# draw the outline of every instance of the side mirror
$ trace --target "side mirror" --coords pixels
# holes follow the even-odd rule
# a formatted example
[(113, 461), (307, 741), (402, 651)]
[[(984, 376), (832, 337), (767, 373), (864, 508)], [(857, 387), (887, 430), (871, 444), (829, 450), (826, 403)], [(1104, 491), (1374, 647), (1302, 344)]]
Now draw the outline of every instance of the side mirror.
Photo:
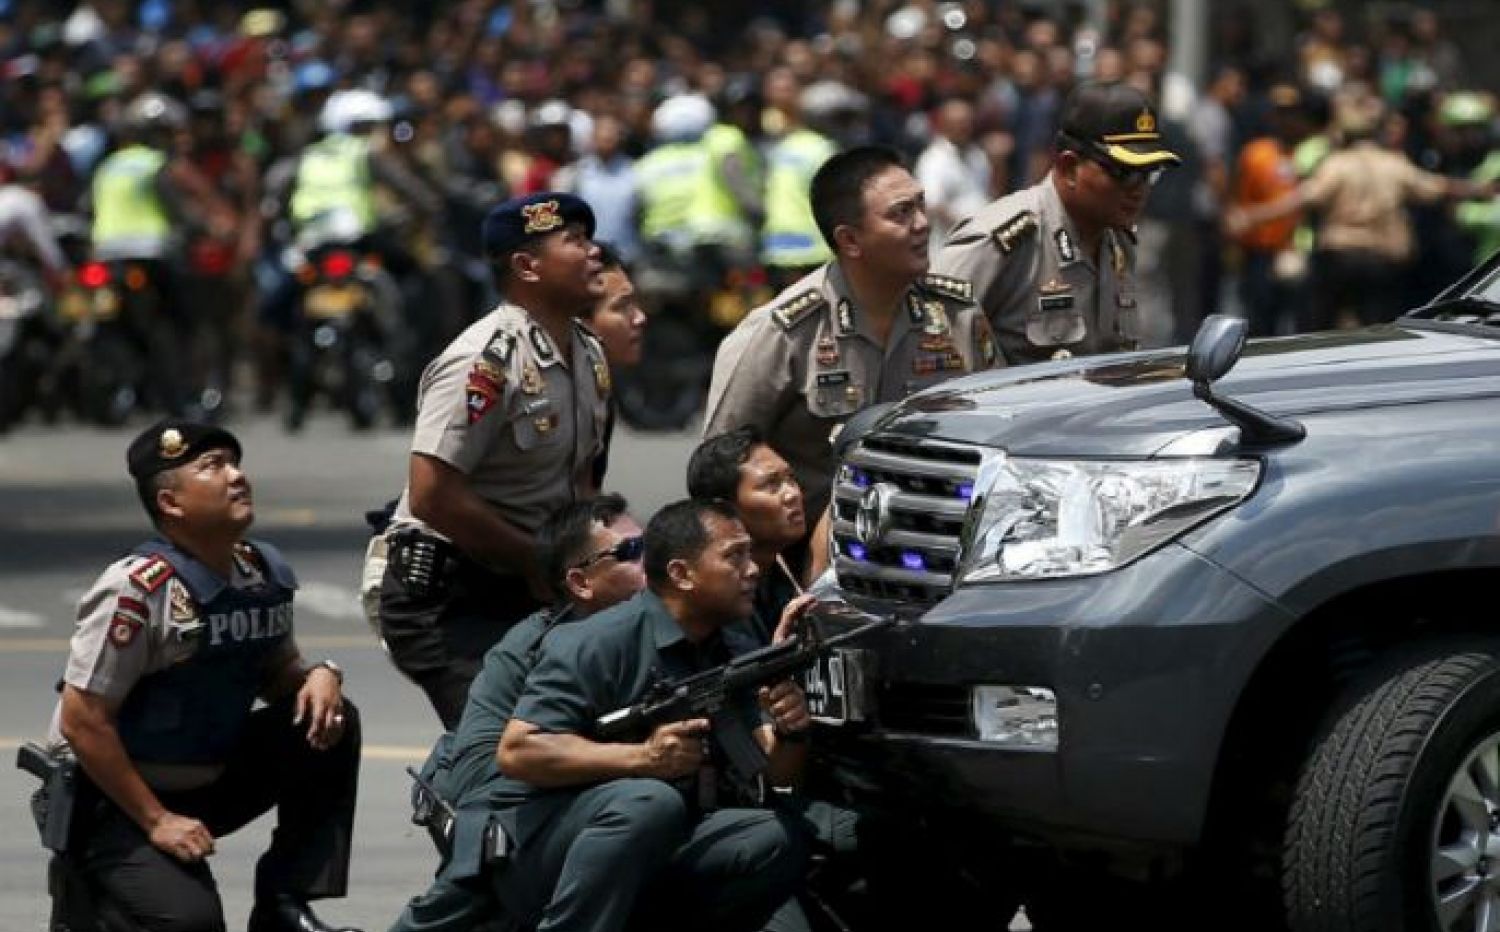
[(1213, 407), (1228, 420), (1240, 428), (1242, 444), (1253, 446), (1301, 441), (1306, 435), (1306, 427), (1298, 421), (1268, 413), (1232, 398), (1215, 394), (1212, 387), (1214, 382), (1223, 377), (1237, 362), (1246, 344), (1248, 324), (1244, 319), (1215, 314), (1204, 319), (1189, 349), (1186, 364), (1186, 376), (1191, 380), (1195, 396)]
[(1205, 387), (1223, 377), (1237, 362), (1245, 346), (1248, 327), (1247, 321), (1242, 318), (1219, 314), (1207, 316), (1200, 326), (1188, 351), (1186, 366), (1186, 376), (1197, 386)]

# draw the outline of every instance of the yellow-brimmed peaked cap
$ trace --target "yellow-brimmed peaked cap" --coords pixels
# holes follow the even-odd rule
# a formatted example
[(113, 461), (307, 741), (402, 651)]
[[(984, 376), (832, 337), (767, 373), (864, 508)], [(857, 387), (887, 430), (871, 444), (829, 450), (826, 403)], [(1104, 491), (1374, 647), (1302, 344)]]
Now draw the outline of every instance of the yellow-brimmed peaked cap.
[(1164, 144), (1156, 111), (1148, 96), (1133, 86), (1122, 82), (1085, 82), (1075, 87), (1064, 103), (1059, 122), (1060, 146), (1071, 149), (1081, 142), (1121, 165), (1137, 168), (1178, 165), (1182, 160)]

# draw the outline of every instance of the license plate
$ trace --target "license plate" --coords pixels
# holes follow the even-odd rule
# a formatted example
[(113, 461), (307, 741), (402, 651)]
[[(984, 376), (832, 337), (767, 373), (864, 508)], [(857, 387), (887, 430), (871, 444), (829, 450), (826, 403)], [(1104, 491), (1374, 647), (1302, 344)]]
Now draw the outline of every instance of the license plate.
[(103, 288), (93, 292), (92, 301), (92, 310), (94, 317), (101, 319), (109, 318), (115, 316), (119, 310), (120, 300), (116, 292), (111, 288)]
[(803, 675), (803, 686), (809, 710), (814, 720), (825, 724), (838, 725), (853, 721), (863, 721), (866, 717), (866, 681), (865, 672), (869, 650), (838, 648), (822, 656)]
[(339, 286), (318, 286), (309, 291), (304, 301), (304, 310), (307, 315), (314, 318), (325, 319), (345, 316), (359, 306), (363, 296), (362, 288), (356, 285), (341, 285)]

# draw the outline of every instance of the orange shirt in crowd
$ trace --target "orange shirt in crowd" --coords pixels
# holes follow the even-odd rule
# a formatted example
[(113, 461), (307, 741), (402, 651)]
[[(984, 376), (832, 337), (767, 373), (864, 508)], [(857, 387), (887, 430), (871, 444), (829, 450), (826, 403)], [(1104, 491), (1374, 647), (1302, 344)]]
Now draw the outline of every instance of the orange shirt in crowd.
[[(1235, 206), (1245, 208), (1277, 200), (1297, 188), (1298, 180), (1290, 151), (1275, 137), (1261, 137), (1250, 142), (1243, 149), (1237, 162), (1233, 201)], [(1260, 252), (1277, 252), (1289, 247), (1300, 220), (1300, 213), (1251, 227), (1238, 237), (1239, 244), (1245, 248)]]

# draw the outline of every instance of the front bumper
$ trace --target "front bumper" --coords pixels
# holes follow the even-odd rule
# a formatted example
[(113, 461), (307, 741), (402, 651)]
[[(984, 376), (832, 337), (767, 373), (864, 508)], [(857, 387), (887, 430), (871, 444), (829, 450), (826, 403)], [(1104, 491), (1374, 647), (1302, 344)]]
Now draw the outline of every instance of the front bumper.
[[(1098, 576), (960, 588), (917, 620), (881, 632), (862, 645), (868, 722), (818, 728), (819, 757), (849, 796), (907, 811), (985, 820), (1064, 846), (1186, 847), (1199, 839), (1220, 747), (1234, 704), (1259, 659), (1291, 621), (1282, 610), (1215, 564), (1182, 547), (1172, 544), (1123, 569)], [(1057, 694), (1060, 739), (1056, 750), (1007, 749), (979, 741), (964, 718), (970, 686), (987, 683), (1046, 687)], [(831, 631), (856, 617), (892, 614), (897, 606), (865, 602), (829, 614)]]

